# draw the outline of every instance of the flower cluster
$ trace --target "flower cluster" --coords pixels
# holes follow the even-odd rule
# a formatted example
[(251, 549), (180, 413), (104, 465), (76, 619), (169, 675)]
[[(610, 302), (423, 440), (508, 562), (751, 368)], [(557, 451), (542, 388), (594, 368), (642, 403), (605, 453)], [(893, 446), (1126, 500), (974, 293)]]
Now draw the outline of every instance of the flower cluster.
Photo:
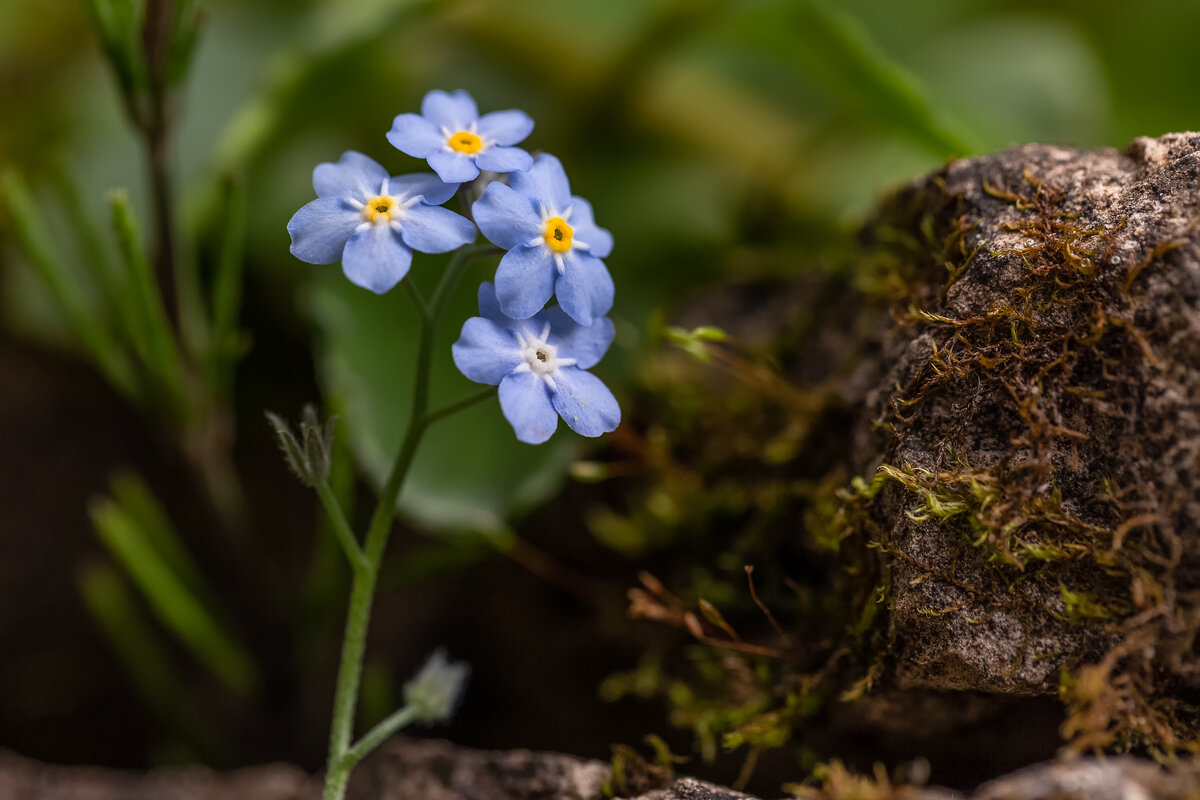
[[(315, 265), (340, 261), (347, 279), (378, 294), (395, 287), (408, 274), (414, 252), (444, 253), (474, 242), (476, 229), (504, 252), (493, 282), (479, 288), (479, 316), (467, 320), (452, 350), (455, 365), (469, 380), (497, 386), (501, 408), (521, 442), (544, 443), (555, 431), (559, 416), (577, 433), (593, 438), (617, 428), (621, 410), (607, 386), (586, 371), (600, 360), (613, 340), (613, 323), (605, 316), (613, 305), (614, 284), (604, 262), (614, 246), (610, 232), (596, 225), (590, 203), (572, 193), (561, 162), (547, 153), (534, 157), (517, 146), (533, 131), (534, 121), (521, 110), (507, 110), (480, 115), (475, 101), (462, 90), (452, 93), (431, 90), (423, 100), (420, 114), (397, 115), (386, 139), (403, 153), (426, 160), (435, 173), (390, 176), (377, 162), (357, 152), (346, 152), (337, 163), (323, 163), (314, 170), (313, 183), (318, 198), (301, 208), (288, 223), (293, 255)], [(466, 218), (441, 206), (457, 193), (466, 198), (482, 190)]]

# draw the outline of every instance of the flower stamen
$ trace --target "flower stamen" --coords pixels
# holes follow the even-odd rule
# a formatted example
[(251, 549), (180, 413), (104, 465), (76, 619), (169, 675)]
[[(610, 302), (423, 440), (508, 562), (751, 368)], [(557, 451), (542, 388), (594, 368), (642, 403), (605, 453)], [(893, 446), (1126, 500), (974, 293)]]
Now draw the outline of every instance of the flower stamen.
[(484, 143), (480, 136), (473, 132), (465, 130), (459, 130), (448, 137), (447, 143), (450, 149), (456, 152), (469, 155), (478, 153), (484, 149)]
[(361, 213), (366, 221), (376, 224), (382, 224), (391, 222), (398, 205), (395, 198), (391, 196), (377, 195), (366, 202)]
[(548, 323), (543, 326), (539, 336), (516, 332), (518, 343), (521, 349), (522, 362), (513, 370), (518, 373), (530, 372), (536, 377), (544, 381), (551, 390), (557, 390), (557, 384), (553, 378), (561, 368), (575, 365), (575, 359), (568, 358), (558, 359), (556, 346), (546, 343), (551, 331)]
[(387, 195), (376, 195), (360, 205), (362, 216), (367, 223), (378, 224), (390, 224), (393, 228), (397, 228), (400, 222), (406, 216), (405, 212), (420, 201), (419, 196), (402, 200), (395, 196)]
[(548, 218), (545, 222), (543, 237), (545, 244), (552, 250), (558, 253), (564, 253), (572, 250), (574, 230), (563, 217), (556, 216)]

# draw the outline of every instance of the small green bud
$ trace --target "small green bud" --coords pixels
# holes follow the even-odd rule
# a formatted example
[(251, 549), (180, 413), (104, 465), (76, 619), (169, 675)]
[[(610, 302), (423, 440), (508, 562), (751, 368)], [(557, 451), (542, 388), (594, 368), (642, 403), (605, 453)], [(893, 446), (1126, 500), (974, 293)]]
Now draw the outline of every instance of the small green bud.
[(445, 722), (451, 718), (463, 692), (470, 672), (469, 666), (464, 662), (452, 662), (448, 660), (444, 648), (433, 652), (416, 676), (404, 686), (405, 704), (418, 710), (419, 719), (428, 722)]
[(322, 424), (313, 405), (308, 405), (303, 409), (298, 438), (286, 421), (272, 412), (266, 412), (267, 419), (274, 431), (288, 467), (305, 485), (312, 486), (326, 479), (331, 467), (331, 457), (335, 418), (331, 417)]

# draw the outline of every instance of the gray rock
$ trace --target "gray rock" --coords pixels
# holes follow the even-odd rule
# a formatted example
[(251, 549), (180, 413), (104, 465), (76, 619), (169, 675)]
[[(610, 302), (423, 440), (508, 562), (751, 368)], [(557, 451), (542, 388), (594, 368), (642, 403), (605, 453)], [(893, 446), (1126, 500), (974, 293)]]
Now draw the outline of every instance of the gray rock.
[[(954, 163), (910, 185), (887, 203), (867, 233), (868, 248), (887, 253), (906, 288), (865, 405), (869, 416), (858, 437), (863, 475), (884, 463), (898, 469), (873, 502), (873, 515), (885, 533), (884, 559), (894, 606), (888, 622), (894, 686), (1021, 695), (1057, 692), (1062, 671), (1090, 663), (1130, 676), (1121, 696), (1081, 698), (1077, 709), (1098, 714), (1099, 729), (1129, 706), (1112, 744), (1131, 730), (1161, 743), (1157, 723), (1130, 722), (1134, 713), (1165, 720), (1156, 703), (1182, 686), (1196, 687), (1200, 665), (1190, 647), (1200, 622), (1200, 225), (1200, 134), (1136, 140), (1125, 152), (1030, 145)], [(904, 253), (887, 242), (910, 242)]]
[[(351, 783), (351, 800), (603, 800), (603, 786), (611, 773), (607, 763), (558, 754), (523, 751), (477, 751), (443, 742), (396, 739), (389, 741), (358, 768)], [(202, 768), (171, 769), (142, 773), (95, 768), (46, 765), (0, 751), (0, 798), (7, 800), (316, 800), (320, 795), (320, 780), (290, 765), (274, 764), (221, 773)], [(1167, 769), (1148, 761), (1129, 757), (1103, 760), (1091, 759), (1036, 765), (988, 783), (971, 796), (975, 800), (1184, 800), (1200, 796), (1200, 768), (1188, 760)], [(844, 800), (861, 797), (873, 800), (963, 800), (961, 794), (937, 787), (890, 786), (856, 794), (863, 783), (812, 790), (808, 796), (822, 800)], [(755, 800), (747, 795), (683, 776), (632, 800)]]
[[(447, 742), (393, 738), (357, 767), (351, 779), (347, 800), (587, 800), (605, 800), (603, 786), (612, 774), (608, 763), (559, 754), (525, 751), (482, 751), (458, 747)], [(287, 764), (266, 765), (223, 773), (200, 767), (158, 770), (146, 773), (87, 767), (49, 766), (0, 750), (0, 800), (317, 800), (321, 794), (321, 780)], [(745, 795), (684, 776), (631, 800), (741, 800)]]
[(1200, 795), (1200, 778), (1193, 763), (1185, 762), (1168, 769), (1144, 760), (1122, 757), (1102, 760), (1091, 758), (1059, 763), (1037, 765), (987, 783), (972, 796), (972, 800), (1192, 800)]

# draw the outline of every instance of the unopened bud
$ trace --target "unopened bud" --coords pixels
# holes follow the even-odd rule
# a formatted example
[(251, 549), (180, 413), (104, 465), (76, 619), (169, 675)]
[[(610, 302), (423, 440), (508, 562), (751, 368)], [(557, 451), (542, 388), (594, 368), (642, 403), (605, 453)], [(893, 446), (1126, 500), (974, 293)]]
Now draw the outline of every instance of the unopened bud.
[(451, 718), (464, 690), (470, 671), (469, 667), (464, 661), (453, 662), (448, 660), (444, 649), (440, 648), (432, 653), (416, 676), (404, 686), (405, 704), (417, 708), (421, 720), (429, 722), (444, 722)]

